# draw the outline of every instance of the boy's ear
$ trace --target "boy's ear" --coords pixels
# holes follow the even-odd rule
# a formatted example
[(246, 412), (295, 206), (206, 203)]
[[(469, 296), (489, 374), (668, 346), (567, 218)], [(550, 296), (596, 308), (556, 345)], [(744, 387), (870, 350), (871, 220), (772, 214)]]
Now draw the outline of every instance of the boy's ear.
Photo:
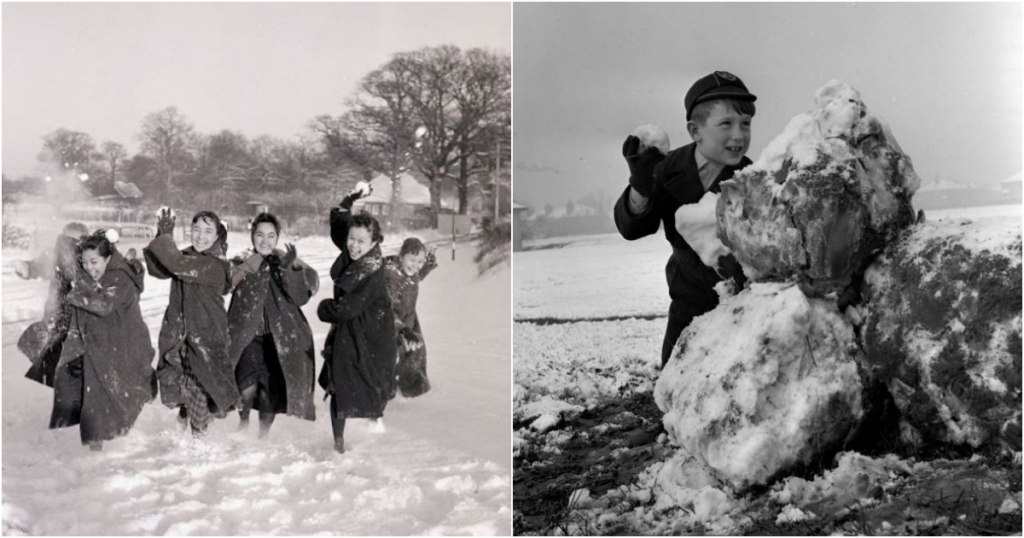
[(698, 135), (699, 137), (700, 126), (696, 122), (692, 121), (688, 121), (686, 127), (689, 134), (692, 140), (699, 142)]

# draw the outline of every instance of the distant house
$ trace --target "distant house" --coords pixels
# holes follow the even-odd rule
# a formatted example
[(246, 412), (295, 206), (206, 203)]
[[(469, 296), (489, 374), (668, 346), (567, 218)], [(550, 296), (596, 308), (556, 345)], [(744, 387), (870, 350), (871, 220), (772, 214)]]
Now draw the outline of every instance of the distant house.
[(513, 251), (518, 251), (523, 249), (523, 238), (525, 225), (524, 214), (529, 209), (525, 206), (515, 203), (512, 204), (513, 220)]
[[(369, 196), (358, 201), (354, 205), (353, 209), (357, 211), (361, 209), (374, 216), (387, 217), (392, 199), (392, 179), (386, 175), (380, 174), (370, 181), (372, 192)], [(408, 208), (410, 215), (417, 207), (430, 208), (430, 196), (429, 187), (408, 173), (404, 173), (401, 177), (401, 202)]]

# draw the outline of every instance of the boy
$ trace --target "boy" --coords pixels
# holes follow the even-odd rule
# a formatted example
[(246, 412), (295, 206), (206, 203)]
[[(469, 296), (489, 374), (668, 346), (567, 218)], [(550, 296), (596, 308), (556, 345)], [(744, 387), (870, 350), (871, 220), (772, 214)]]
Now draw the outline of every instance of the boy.
[(672, 303), (662, 351), (662, 366), (666, 364), (681, 332), (694, 318), (711, 310), (718, 304), (718, 296), (712, 287), (724, 277), (735, 277), (739, 286), (745, 281), (738, 264), (731, 255), (720, 258), (717, 269), (706, 266), (678, 232), (675, 225), (675, 215), (682, 205), (698, 203), (706, 192), (720, 192), (719, 182), (732, 178), (734, 172), (752, 163), (745, 155), (749, 147), (751, 120), (755, 113), (754, 97), (738, 77), (724, 71), (717, 71), (696, 81), (685, 96), (687, 130), (694, 142), (663, 155), (655, 146), (639, 152), (640, 140), (634, 136), (627, 137), (622, 151), (630, 170), (629, 185), (617, 201), (614, 212), (617, 229), (626, 240), (634, 240), (656, 233), (660, 223), (664, 222), (665, 236), (674, 251), (665, 269)]

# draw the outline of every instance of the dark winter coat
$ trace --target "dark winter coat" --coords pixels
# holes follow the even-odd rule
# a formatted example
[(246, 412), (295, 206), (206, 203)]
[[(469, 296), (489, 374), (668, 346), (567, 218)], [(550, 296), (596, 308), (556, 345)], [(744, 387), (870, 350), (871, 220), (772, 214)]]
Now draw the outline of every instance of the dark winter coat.
[[(699, 203), (705, 193), (699, 174), (695, 158), (696, 144), (692, 143), (671, 151), (655, 170), (655, 181), (647, 212), (642, 215), (634, 215), (628, 207), (629, 186), (618, 199), (614, 209), (615, 222), (619, 232), (627, 240), (639, 239), (656, 233), (660, 225), (664, 225), (665, 236), (674, 251), (666, 267), (666, 275), (672, 300), (690, 304), (711, 305), (705, 312), (717, 304), (717, 294), (712, 287), (722, 279), (714, 269), (706, 266), (692, 248), (679, 233), (675, 225), (675, 214), (682, 205)], [(735, 172), (752, 163), (744, 156), (737, 167), (725, 166), (709, 188), (707, 192), (721, 193), (720, 182), (730, 179)]]
[(331, 234), (335, 244), (343, 250), (332, 266), (330, 273), (334, 284), (334, 299), (325, 299), (318, 307), (318, 319), (332, 324), (324, 350), (325, 363), (319, 379), (326, 391), (334, 395), (336, 413), (349, 418), (374, 418), (382, 416), (392, 388), (397, 354), (393, 312), (386, 284), (380, 247), (376, 246), (358, 260), (353, 261), (347, 251), (346, 241), (350, 216), (348, 209), (334, 208), (331, 214)]
[[(313, 395), (315, 374), (314, 345), (312, 331), (301, 309), (319, 289), (319, 277), (316, 271), (298, 260), (288, 269), (272, 267), (265, 258), (255, 273), (247, 273), (234, 289), (228, 314), (230, 337), (230, 355), (233, 366), (237, 366), (243, 351), (267, 323), (285, 379), (287, 414), (310, 420), (316, 419)], [(232, 260), (232, 265), (240, 265), (244, 260)], [(278, 258), (284, 254), (280, 251), (274, 251)]]
[[(72, 319), (56, 373), (55, 404), (49, 427), (58, 428), (80, 424), (82, 443), (108, 440), (124, 434), (131, 428), (145, 404), (155, 398), (155, 382), (152, 364), (154, 353), (149, 332), (141, 314), (139, 298), (144, 288), (144, 273), (140, 263), (128, 263), (120, 253), (115, 251), (98, 283), (86, 278), (67, 294), (67, 301), (72, 307)], [(78, 359), (81, 364), (74, 364), (70, 370), (67, 366)], [(59, 403), (74, 401), (76, 405), (69, 406)]]
[(66, 299), (76, 272), (81, 271), (77, 264), (76, 239), (62, 235), (57, 238), (53, 253), (45, 252), (27, 263), (29, 279), (41, 278), (49, 281), (49, 291), (44, 307), (43, 319), (30, 325), (19, 338), (17, 347), (32, 361), (32, 365), (26, 374), (28, 378), (51, 387), (54, 386), (55, 369), (61, 353), (62, 346), (67, 334), (72, 310)]
[(408, 276), (402, 269), (399, 255), (385, 258), (385, 272), (388, 289), (395, 315), (395, 327), (397, 335), (412, 333), (413, 338), (421, 344), (419, 348), (409, 351), (400, 345), (398, 347), (398, 362), (396, 370), (398, 388), (405, 397), (414, 397), (426, 393), (430, 388), (426, 370), (426, 348), (416, 309), (419, 284), (437, 265), (426, 263), (417, 275)]
[(179, 252), (171, 235), (165, 234), (157, 237), (143, 250), (150, 275), (160, 279), (172, 279), (169, 302), (159, 337), (159, 361), (157, 371), (162, 403), (173, 408), (184, 404), (184, 398), (180, 388), (181, 377), (184, 373), (180, 358), (181, 353), (187, 357), (193, 373), (216, 406), (215, 412), (221, 415), (240, 402), (240, 397), (234, 377), (234, 365), (229, 354), (229, 330), (223, 296), (230, 291), (230, 265), (213, 253), (221, 250), (215, 245), (205, 252), (197, 252), (193, 246)]

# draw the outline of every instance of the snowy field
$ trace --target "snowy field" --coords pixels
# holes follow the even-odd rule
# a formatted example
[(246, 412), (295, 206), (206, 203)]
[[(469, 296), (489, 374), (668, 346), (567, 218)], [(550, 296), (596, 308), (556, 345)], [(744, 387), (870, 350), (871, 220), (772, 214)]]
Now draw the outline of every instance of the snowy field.
[[(449, 241), (437, 249), (439, 267), (421, 285), (418, 309), (427, 345), (431, 392), (419, 398), (392, 401), (385, 413), (386, 432), (372, 432), (364, 421), (352, 420), (346, 431), (347, 454), (335, 455), (323, 391), (316, 387), (317, 421), (311, 422), (280, 416), (266, 441), (257, 441), (255, 424), (246, 433), (236, 433), (237, 415), (213, 422), (207, 440), (195, 441), (178, 429), (174, 412), (155, 402), (146, 406), (130, 435), (106, 443), (102, 452), (94, 454), (80, 444), (78, 428), (47, 430), (53, 391), (23, 377), (30, 363), (15, 347), (23, 328), (40, 318), (47, 282), (19, 280), (11, 271), (11, 261), (32, 256), (24, 251), (3, 252), (2, 534), (122, 535), (149, 534), (228, 535), (264, 534), (303, 535), (333, 534), (362, 535), (510, 534), (511, 494), (509, 391), (511, 334), (508, 329), (511, 300), (508, 266), (478, 278), (471, 243), (458, 243), (456, 262)], [(338, 251), (327, 238), (310, 238), (297, 241), (298, 255), (321, 273), (321, 291), (303, 310), (312, 327), (318, 356), (329, 326), (316, 320), (316, 303), (332, 293), (328, 270)], [(140, 305), (155, 346), (167, 300), (169, 283), (148, 277)], [(246, 235), (231, 234), (231, 255), (248, 245)], [(402, 238), (387, 238), (384, 253), (392, 253)]]
[[(823, 475), (784, 479), (756, 495), (738, 495), (709, 478), (699, 490), (680, 485), (701, 483), (701, 477), (681, 476), (689, 455), (671, 445), (663, 432), (655, 439), (662, 416), (649, 397), (657, 377), (669, 299), (663, 270), (671, 251), (660, 230), (656, 235), (630, 242), (615, 234), (553, 238), (525, 243), (530, 250), (514, 253), (514, 391), (513, 402), (514, 532), (526, 534), (782, 534), (818, 534), (841, 523), (842, 533), (931, 534), (950, 528), (948, 514), (960, 509), (960, 521), (976, 522), (996, 514), (972, 513), (939, 495), (955, 490), (975, 495), (982, 489), (1003, 517), (1020, 512), (1019, 465), (1015, 479), (991, 470), (978, 460), (917, 462), (892, 457), (870, 458), (851, 452), (843, 453), (839, 466)], [(926, 212), (927, 220), (1021, 215), (1021, 205)], [(878, 506), (860, 520), (850, 515), (853, 503), (880, 504), (866, 497), (866, 491), (884, 492), (889, 498), (913, 498), (909, 505)]]

